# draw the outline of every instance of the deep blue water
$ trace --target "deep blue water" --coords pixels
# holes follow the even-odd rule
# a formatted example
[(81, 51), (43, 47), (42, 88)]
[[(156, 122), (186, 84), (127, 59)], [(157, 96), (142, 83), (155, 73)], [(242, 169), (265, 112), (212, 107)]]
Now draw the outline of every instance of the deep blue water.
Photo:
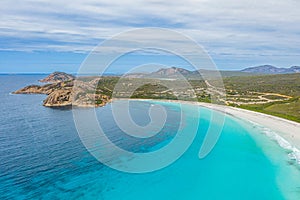
[[(29, 84), (35, 83), (43, 76), (33, 75), (0, 75), (0, 199), (107, 199), (111, 200), (128, 199), (132, 200), (153, 199), (224, 199), (232, 200), (237, 199), (300, 199), (300, 172), (297, 165), (288, 158), (288, 152), (264, 134), (265, 130), (248, 124), (228, 116), (226, 118), (225, 125), (218, 143), (210, 154), (204, 159), (198, 159), (198, 152), (208, 126), (214, 123), (209, 121), (212, 110), (200, 108), (200, 118), (193, 113), (193, 108), (184, 110), (185, 125), (182, 131), (189, 131), (189, 120), (199, 120), (201, 127), (194, 142), (181, 158), (169, 166), (158, 171), (144, 174), (132, 174), (116, 171), (102, 164), (89, 153), (82, 143), (77, 133), (71, 109), (54, 109), (41, 106), (45, 95), (13, 95), (9, 93)], [(134, 152), (149, 152), (152, 148), (166, 145), (174, 137), (179, 126), (180, 117), (178, 104), (172, 103), (148, 102), (133, 101), (131, 109), (131, 113), (136, 123), (140, 125), (145, 125), (149, 122), (148, 109), (153, 104), (163, 105), (167, 111), (168, 116), (165, 126), (157, 136), (150, 139), (136, 139), (124, 135), (114, 122), (111, 112), (111, 105), (96, 109), (98, 118), (103, 128), (108, 132), (109, 139), (122, 148)], [(83, 114), (86, 109), (82, 109)]]

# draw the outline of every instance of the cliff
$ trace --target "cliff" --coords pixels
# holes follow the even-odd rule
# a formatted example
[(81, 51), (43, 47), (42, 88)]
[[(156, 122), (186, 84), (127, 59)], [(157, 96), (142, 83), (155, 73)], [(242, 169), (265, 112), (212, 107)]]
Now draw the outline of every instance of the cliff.
[[(80, 107), (92, 107), (103, 106), (110, 101), (111, 97), (107, 95), (101, 93), (101, 90), (97, 90), (98, 82), (101, 79), (92, 79), (91, 81), (75, 80), (75, 79), (64, 81), (57, 81), (53, 83), (44, 85), (33, 85), (27, 86), (12, 93), (15, 94), (44, 94), (49, 96), (43, 101), (43, 105), (49, 107), (77, 106)], [(49, 77), (42, 80), (51, 80)], [(76, 85), (76, 87), (73, 86)]]

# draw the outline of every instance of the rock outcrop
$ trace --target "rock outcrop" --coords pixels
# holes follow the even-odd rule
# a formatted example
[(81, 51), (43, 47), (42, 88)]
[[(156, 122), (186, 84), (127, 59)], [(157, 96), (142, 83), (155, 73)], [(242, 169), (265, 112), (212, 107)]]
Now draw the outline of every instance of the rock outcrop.
[(95, 78), (90, 81), (85, 81), (72, 79), (72, 80), (68, 79), (67, 81), (58, 81), (58, 78), (54, 83), (43, 85), (33, 85), (27, 86), (12, 93), (17, 94), (44, 94), (49, 96), (43, 101), (43, 105), (49, 107), (77, 106), (80, 107), (94, 107), (103, 106), (111, 100), (111, 96), (100, 93), (103, 92), (97, 88), (98, 83), (101, 78)]
[(62, 72), (55, 72), (51, 74), (47, 77), (41, 80), (39, 80), (40, 82), (49, 83), (63, 82), (67, 81), (71, 81), (75, 79), (75, 75), (74, 77), (73, 75)]
[(15, 94), (47, 94), (47, 90), (45, 90), (45, 88), (41, 86), (37, 85), (29, 85), (31, 86), (27, 86), (12, 93)]
[(43, 105), (49, 107), (69, 106), (73, 105), (72, 104), (72, 90), (68, 90), (60, 89), (58, 90), (56, 90), (49, 94), (47, 98), (43, 101)]

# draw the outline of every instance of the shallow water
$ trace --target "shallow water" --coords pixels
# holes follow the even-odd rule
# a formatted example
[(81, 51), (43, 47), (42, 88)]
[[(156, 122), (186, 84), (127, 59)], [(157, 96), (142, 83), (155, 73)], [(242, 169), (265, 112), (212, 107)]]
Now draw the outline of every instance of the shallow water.
[[(200, 117), (193, 112), (194, 108), (189, 107), (183, 108), (184, 118), (184, 127), (182, 131), (189, 133), (189, 122), (199, 121), (200, 127), (193, 143), (183, 156), (171, 165), (158, 171), (144, 174), (130, 174), (114, 170), (98, 162), (86, 149), (79, 138), (75, 127), (71, 110), (65, 109), (54, 109), (43, 107), (42, 102), (44, 95), (12, 95), (8, 93), (34, 82), (42, 77), (35, 75), (0, 75), (0, 82), (0, 164), (0, 199), (110, 199), (202, 199), (299, 199), (300, 173), (296, 163), (292, 161), (288, 155), (290, 152), (279, 146), (276, 142), (265, 135), (266, 131), (272, 131), (226, 116), (225, 125), (218, 143), (210, 154), (203, 159), (198, 159), (198, 152), (208, 127), (212, 123), (218, 123), (209, 121), (212, 111), (205, 108), (200, 108)], [(97, 116), (102, 126), (111, 141), (126, 150), (136, 152), (148, 152), (166, 145), (172, 140), (178, 130), (180, 118), (180, 106), (175, 103), (148, 102), (132, 101), (131, 114), (136, 123), (143, 126), (149, 122), (148, 109), (153, 104), (160, 104), (166, 109), (168, 116), (165, 126), (158, 135), (150, 140), (128, 137), (116, 126), (111, 113), (111, 105), (96, 109)], [(87, 110), (82, 109), (83, 114)]]

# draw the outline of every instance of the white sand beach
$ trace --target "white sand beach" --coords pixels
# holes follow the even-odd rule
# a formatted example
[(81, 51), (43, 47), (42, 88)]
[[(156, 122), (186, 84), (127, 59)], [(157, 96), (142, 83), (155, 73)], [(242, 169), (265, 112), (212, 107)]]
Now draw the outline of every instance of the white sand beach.
[(209, 108), (224, 112), (231, 115), (235, 117), (262, 125), (262, 126), (274, 131), (280, 136), (292, 145), (298, 149), (300, 149), (300, 123), (295, 122), (274, 116), (269, 115), (261, 113), (233, 107), (219, 105), (204, 103), (197, 103), (198, 105)]
[(278, 135), (284, 139), (294, 147), (300, 150), (300, 123), (295, 122), (274, 116), (269, 115), (257, 112), (247, 110), (228, 106), (214, 104), (198, 102), (194, 102), (175, 100), (168, 100), (146, 99), (130, 99), (132, 100), (149, 101), (147, 100), (156, 101), (173, 102), (185, 104), (190, 104), (202, 106), (222, 112), (240, 119), (255, 123), (276, 132)]

